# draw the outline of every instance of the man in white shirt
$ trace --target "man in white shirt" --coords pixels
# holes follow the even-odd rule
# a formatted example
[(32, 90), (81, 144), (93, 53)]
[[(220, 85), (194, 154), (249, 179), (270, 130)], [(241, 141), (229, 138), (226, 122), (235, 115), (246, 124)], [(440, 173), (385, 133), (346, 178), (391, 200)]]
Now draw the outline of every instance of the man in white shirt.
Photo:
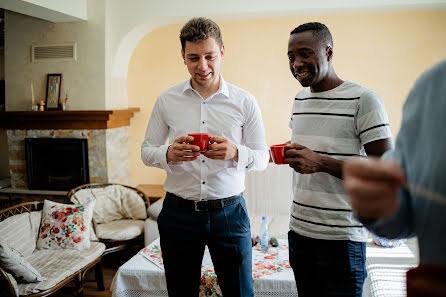
[(294, 199), (291, 209), (289, 240), (290, 263), (294, 272), (299, 297), (314, 296), (361, 296), (364, 280), (366, 276), (365, 255), (367, 232), (363, 225), (355, 218), (342, 182), (342, 167), (344, 161), (354, 156), (380, 156), (393, 145), (385, 108), (378, 94), (351, 81), (342, 81), (335, 72), (332, 64), (333, 54), (333, 40), (330, 32), (324, 24), (314, 22), (301, 25), (291, 32), (288, 45), (289, 66), (292, 74), (304, 88), (295, 96), (290, 124), (292, 131), (291, 144), (286, 152), (286, 161), (294, 170), (293, 175)]
[[(192, 78), (162, 92), (155, 103), (141, 150), (142, 161), (147, 165), (166, 169), (167, 175), (164, 187), (167, 193), (158, 221), (162, 253), (169, 296), (198, 296), (203, 253), (207, 244), (222, 291), (225, 296), (254, 296), (252, 285), (252, 257), (250, 224), (242, 193), (244, 189), (245, 170), (262, 170), (266, 168), (269, 158), (260, 110), (254, 97), (246, 91), (224, 81), (220, 73), (220, 65), (224, 55), (224, 48), (219, 26), (211, 20), (203, 18), (195, 18), (186, 23), (181, 31), (180, 38), (182, 49), (181, 54)], [(211, 136), (207, 152), (199, 153), (199, 147), (191, 144), (194, 139), (188, 133), (207, 133)], [(165, 144), (168, 137), (170, 144)]]

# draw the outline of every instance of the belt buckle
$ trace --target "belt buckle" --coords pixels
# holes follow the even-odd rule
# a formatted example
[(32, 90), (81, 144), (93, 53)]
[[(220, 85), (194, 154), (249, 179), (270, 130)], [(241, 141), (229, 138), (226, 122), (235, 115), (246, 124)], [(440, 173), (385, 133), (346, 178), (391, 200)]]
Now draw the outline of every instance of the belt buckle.
[(199, 207), (199, 203), (205, 201), (203, 200), (195, 200), (194, 203), (194, 210), (198, 212), (199, 211), (205, 211), (208, 209), (200, 209)]

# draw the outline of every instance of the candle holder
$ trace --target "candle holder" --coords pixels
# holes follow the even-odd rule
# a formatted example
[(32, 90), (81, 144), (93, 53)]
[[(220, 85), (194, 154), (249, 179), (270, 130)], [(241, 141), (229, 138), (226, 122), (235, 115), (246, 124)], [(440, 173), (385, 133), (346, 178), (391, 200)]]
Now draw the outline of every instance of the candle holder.
[(60, 110), (65, 111), (66, 109), (66, 103), (64, 99), (60, 99), (59, 102), (59, 106)]
[(31, 111), (35, 111), (37, 110), (36, 107), (34, 93), (33, 83), (31, 83)]
[(65, 99), (59, 99), (59, 106), (60, 110), (65, 111), (67, 107), (68, 95), (69, 94), (66, 94)]
[(38, 101), (37, 103), (38, 107), (38, 111), (44, 111), (45, 107), (45, 102), (43, 101)]

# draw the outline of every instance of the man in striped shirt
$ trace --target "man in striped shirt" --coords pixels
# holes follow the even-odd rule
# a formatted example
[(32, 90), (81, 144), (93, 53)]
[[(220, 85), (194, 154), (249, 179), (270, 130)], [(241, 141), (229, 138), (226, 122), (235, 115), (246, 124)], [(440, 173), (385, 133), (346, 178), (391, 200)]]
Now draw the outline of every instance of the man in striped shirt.
[(342, 183), (342, 168), (344, 160), (360, 155), (380, 156), (393, 146), (386, 111), (380, 98), (376, 93), (349, 80), (345, 81), (338, 77), (332, 65), (333, 51), (333, 43), (331, 34), (327, 27), (320, 23), (306, 23), (296, 28), (291, 32), (288, 45), (288, 54), (290, 69), (293, 75), (304, 88), (295, 97), (290, 124), (292, 131), (291, 144), (286, 153), (286, 161), (295, 171), (293, 175), (293, 185), (294, 199), (291, 210), (289, 242), (290, 263), (294, 271), (299, 297), (312, 296), (361, 296), (364, 280), (367, 275), (365, 265), (365, 245), (368, 235), (366, 229), (355, 218)]

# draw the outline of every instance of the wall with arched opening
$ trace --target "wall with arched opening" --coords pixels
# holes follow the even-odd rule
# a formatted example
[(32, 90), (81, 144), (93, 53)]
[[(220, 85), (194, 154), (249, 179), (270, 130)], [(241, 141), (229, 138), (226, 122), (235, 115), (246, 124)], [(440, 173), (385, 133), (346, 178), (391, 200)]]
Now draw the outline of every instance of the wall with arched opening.
[[(293, 28), (302, 23), (315, 20), (325, 23), (332, 32), (334, 40), (334, 67), (341, 79), (350, 79), (374, 90), (381, 95), (389, 114), (391, 129), (395, 136), (400, 127), (402, 106), (409, 91), (415, 80), (422, 72), (435, 63), (445, 58), (446, 36), (443, 31), (446, 26), (446, 11), (355, 14), (316, 16), (311, 17), (303, 16), (217, 21), (222, 30), (226, 51), (222, 67), (222, 73), (225, 79), (251, 92), (256, 98), (262, 111), (268, 144), (280, 143), (290, 138), (290, 131), (288, 127), (289, 116), (294, 96), (302, 87), (290, 74), (286, 53), (289, 33)], [(179, 32), (183, 23), (160, 27), (148, 33), (140, 40), (132, 54), (128, 70), (127, 85), (129, 105), (140, 107), (141, 111), (132, 119), (131, 132), (131, 184), (145, 183), (155, 184), (164, 182), (165, 174), (163, 170), (145, 167), (140, 160), (140, 147), (154, 103), (159, 93), (169, 87), (189, 77), (180, 55)]]

